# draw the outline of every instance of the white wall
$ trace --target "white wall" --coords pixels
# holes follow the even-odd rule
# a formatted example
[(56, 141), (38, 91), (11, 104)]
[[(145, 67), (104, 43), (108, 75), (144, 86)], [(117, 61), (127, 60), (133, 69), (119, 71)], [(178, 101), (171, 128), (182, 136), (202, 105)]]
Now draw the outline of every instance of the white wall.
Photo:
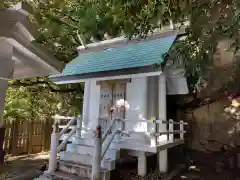
[[(130, 106), (126, 111), (126, 119), (131, 123), (127, 123), (126, 128), (126, 130), (135, 131), (140, 132), (147, 131), (147, 124), (145, 123), (141, 123), (131, 122), (131, 119), (135, 121), (141, 119), (146, 119), (147, 111), (147, 102), (146, 104), (147, 96), (147, 77), (139, 77), (137, 78), (133, 78), (131, 82), (132, 83), (127, 83), (126, 90), (126, 98)], [(89, 99), (89, 101), (86, 100), (88, 99), (84, 99), (83, 114), (84, 121), (88, 128), (95, 129), (98, 122), (99, 115), (100, 93), (100, 85), (96, 85), (96, 80), (88, 80), (85, 84), (85, 91), (84, 97)], [(86, 92), (89, 91), (89, 94)]]
[[(137, 78), (132, 78), (131, 83), (127, 83), (126, 90), (126, 98), (129, 104), (129, 109), (126, 109), (126, 118), (129, 122), (147, 118), (147, 77), (139, 77)], [(88, 121), (88, 127), (93, 128), (95, 128), (97, 124), (99, 115), (100, 92), (100, 85), (96, 85), (96, 80), (89, 80), (85, 85), (85, 90), (89, 90), (89, 94), (88, 96), (86, 91), (85, 94), (85, 98), (89, 97), (89, 101), (88, 102), (86, 98), (84, 101), (84, 106), (83, 111), (87, 113), (88, 114), (83, 117), (86, 117), (86, 121)], [(134, 122), (132, 123), (128, 123), (126, 127), (128, 129), (126, 130), (137, 131), (146, 131), (147, 128), (146, 123), (138, 123)]]
[(100, 94), (100, 86), (98, 85), (96, 85), (96, 80), (90, 80), (90, 97), (88, 107), (88, 125), (89, 128), (95, 129), (98, 123), (99, 113)]
[(129, 123), (126, 124), (126, 130), (140, 132), (147, 131), (147, 125), (146, 123), (142, 123), (130, 122), (133, 120), (135, 121), (141, 119), (146, 119), (147, 111), (147, 105), (146, 101), (147, 99), (147, 77), (141, 77), (137, 78), (132, 78), (131, 83), (127, 83), (126, 94), (126, 98), (130, 106), (129, 109), (126, 110), (126, 118)]

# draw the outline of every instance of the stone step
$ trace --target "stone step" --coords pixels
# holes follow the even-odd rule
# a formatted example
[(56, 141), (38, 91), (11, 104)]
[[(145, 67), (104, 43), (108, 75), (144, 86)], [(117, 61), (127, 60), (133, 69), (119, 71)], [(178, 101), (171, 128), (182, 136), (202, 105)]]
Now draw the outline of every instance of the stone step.
[[(91, 166), (78, 164), (64, 161), (60, 161), (58, 166), (58, 170), (62, 172), (63, 172), (76, 175), (77, 176), (82, 177), (91, 178), (92, 168)], [(109, 171), (105, 169), (101, 169), (101, 179), (105, 180), (109, 180), (110, 178), (110, 171)]]
[[(78, 164), (87, 165), (92, 165), (93, 157), (90, 155), (75, 153), (65, 151), (61, 151), (63, 152), (60, 152), (60, 160), (63, 161), (70, 162)], [(115, 169), (115, 160), (111, 159), (103, 159), (101, 165), (101, 167), (110, 171)]]
[[(95, 131), (94, 129), (90, 129), (82, 128), (82, 129), (81, 133), (82, 137), (88, 136), (86, 137), (94, 137)], [(65, 128), (67, 126), (65, 125), (59, 125), (59, 128), (60, 130)], [(74, 128), (76, 128), (76, 125), (72, 125), (67, 128), (70, 130)], [(67, 134), (69, 133), (65, 133), (62, 137), (62, 138), (59, 139), (63, 139), (66, 137), (63, 137), (69, 135)]]
[[(82, 154), (86, 154), (93, 155), (94, 153), (95, 147), (93, 146), (77, 144), (67, 144), (67, 148), (66, 151), (69, 152), (77, 153)], [(106, 153), (104, 157), (104, 159), (111, 159), (115, 160), (120, 158), (120, 150), (115, 149), (111, 149), (109, 148)]]
[(51, 176), (51, 180), (90, 180), (90, 178), (79, 177), (79, 176), (64, 172), (63, 172), (58, 171), (54, 172), (48, 175), (49, 177), (49, 175)]
[[(81, 138), (89, 139), (93, 139), (94, 137), (94, 133), (92, 132), (82, 132), (82, 137)], [(71, 142), (75, 141), (75, 139), (77, 139), (76, 135), (74, 135), (70, 137), (68, 141)], [(68, 134), (63, 134), (60, 138), (60, 140), (63, 140), (67, 138), (68, 136)]]
[[(92, 138), (75, 138), (74, 142), (73, 140), (72, 143), (73, 144), (80, 145), (95, 146), (94, 141), (94, 139)], [(112, 142), (109, 148), (111, 149), (120, 150), (121, 148), (121, 147), (117, 142), (113, 141)], [(107, 143), (109, 138), (110, 138), (110, 136), (104, 141), (103, 145), (107, 145), (105, 144)]]

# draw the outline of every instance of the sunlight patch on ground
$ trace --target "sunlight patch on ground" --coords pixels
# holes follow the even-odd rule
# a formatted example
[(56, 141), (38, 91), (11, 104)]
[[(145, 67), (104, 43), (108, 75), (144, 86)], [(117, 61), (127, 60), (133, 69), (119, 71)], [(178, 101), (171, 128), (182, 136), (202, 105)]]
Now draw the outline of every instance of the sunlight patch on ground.
[(8, 158), (8, 161), (13, 161), (21, 159), (22, 160), (31, 160), (44, 159), (48, 159), (49, 157), (49, 153), (47, 152), (43, 152), (45, 153), (41, 153), (30, 155), (15, 156), (11, 157)]

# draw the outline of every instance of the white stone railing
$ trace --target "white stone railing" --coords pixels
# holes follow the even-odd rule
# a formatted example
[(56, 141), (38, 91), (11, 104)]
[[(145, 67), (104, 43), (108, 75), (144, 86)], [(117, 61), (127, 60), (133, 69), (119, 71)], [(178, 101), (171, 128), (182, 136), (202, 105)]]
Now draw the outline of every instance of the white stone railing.
[[(58, 115), (52, 117), (54, 120), (53, 131), (51, 135), (50, 158), (49, 156), (49, 167), (48, 171), (49, 173), (54, 172), (57, 168), (57, 155), (65, 146), (70, 138), (76, 133), (76, 137), (81, 137), (82, 125), (82, 121), (80, 117), (81, 116), (75, 117), (56, 116)], [(58, 126), (61, 120), (69, 120), (69, 121), (65, 127), (60, 131), (62, 132), (58, 132)], [(71, 129), (71, 130), (61, 143), (59, 145), (59, 141), (61, 137), (62, 136), (69, 130), (70, 126), (74, 124), (76, 122), (77, 122), (77, 126)]]
[[(104, 157), (114, 138), (118, 135), (117, 140), (120, 140), (120, 135), (122, 134), (126, 134), (125, 129), (125, 125), (127, 122), (127, 120), (120, 119), (116, 119), (112, 121), (111, 122), (104, 132), (104, 133), (102, 137), (102, 130), (100, 125), (96, 128), (95, 137), (95, 149), (93, 157), (92, 171), (92, 175), (91, 180), (99, 180), (100, 178), (100, 172), (101, 162)], [(168, 135), (168, 140), (174, 142), (174, 134), (180, 134), (180, 139), (184, 141), (184, 133), (186, 132), (184, 129), (184, 125), (188, 124), (182, 121), (178, 122), (174, 122), (173, 120), (166, 121), (158, 120), (140, 120), (136, 121), (139, 122), (152, 123), (154, 128), (150, 134), (151, 138), (152, 138), (153, 144), (150, 145), (157, 146), (157, 138), (162, 135)], [(167, 130), (165, 131), (157, 130), (157, 125), (162, 125), (167, 126), (165, 125), (169, 124), (169, 128), (163, 128)], [(179, 130), (174, 130), (174, 125), (179, 125)], [(103, 148), (103, 146), (104, 142), (108, 139), (108, 140)], [(131, 132), (129, 132), (129, 135), (131, 135)], [(108, 138), (106, 138), (110, 135), (112, 135)]]
[(109, 139), (109, 140), (105, 146), (102, 151), (101, 157), (101, 161), (103, 159), (107, 151), (115, 137), (117, 138), (115, 139), (119, 142), (121, 137), (119, 136), (124, 133), (125, 127), (125, 123), (123, 119), (115, 119), (110, 125), (109, 127), (104, 134), (102, 138), (102, 146), (107, 137), (109, 133), (111, 133), (112, 130), (114, 132), (112, 133), (110, 138)]
[[(177, 122), (173, 122), (175, 121), (171, 119), (168, 121), (157, 121), (154, 123), (159, 124), (157, 123), (165, 124), (169, 124), (169, 127), (167, 131), (156, 132), (152, 134), (156, 136), (167, 135), (168, 135), (168, 140), (173, 141), (174, 141), (174, 134), (180, 134), (180, 139), (183, 140), (184, 140), (184, 133), (186, 133), (185, 129), (184, 131), (184, 126), (189, 124), (183, 121)], [(179, 125), (179, 130), (174, 130), (174, 125)]]
[[(71, 137), (76, 133), (76, 137), (81, 137), (82, 123), (80, 117), (74, 117), (54, 116), (55, 122), (53, 126), (53, 132), (51, 136), (51, 146), (48, 172), (54, 172), (57, 167), (57, 154), (66, 144)], [(100, 125), (96, 128), (95, 133), (94, 143), (95, 147), (94, 154), (93, 153), (92, 175), (91, 180), (96, 180), (100, 179), (100, 172), (101, 162), (115, 137), (117, 141), (120, 141), (121, 135), (128, 134), (130, 137), (132, 132), (125, 133), (125, 127), (128, 121), (123, 119), (116, 119), (111, 121), (109, 125), (104, 132), (102, 136), (102, 130)], [(168, 135), (168, 141), (174, 141), (174, 134), (180, 134), (180, 139), (184, 141), (184, 132), (185, 134), (184, 126), (188, 124), (182, 121), (178, 122), (174, 122), (173, 120), (166, 121), (158, 120), (139, 120), (135, 122), (143, 122), (149, 124), (153, 124), (153, 128), (150, 133), (151, 141), (151, 146), (157, 146), (157, 138), (162, 135)], [(59, 119), (65, 119), (70, 120), (64, 128), (58, 134), (57, 130)], [(60, 144), (59, 145), (59, 140), (61, 136), (69, 130), (67, 129), (72, 129)], [(77, 126), (72, 128), (69, 127), (77, 120)], [(174, 130), (174, 125), (179, 125), (179, 130)], [(161, 125), (166, 126), (162, 129), (165, 129), (165, 131), (160, 130), (161, 128), (157, 128), (161, 126)], [(168, 124), (168, 128), (166, 128), (167, 124)]]
[[(148, 132), (151, 138), (151, 146), (157, 146), (157, 141), (159, 136), (166, 135), (166, 136), (165, 140), (172, 141), (174, 141), (174, 135), (176, 134), (180, 134), (180, 139), (183, 140), (184, 140), (184, 133), (186, 133), (185, 129), (184, 131), (184, 126), (189, 124), (183, 121), (182, 120), (178, 122), (171, 119), (167, 121), (161, 120), (148, 120), (144, 119), (138, 120), (129, 120), (125, 119), (125, 125), (126, 127), (128, 123), (144, 123), (149, 124), (151, 125), (151, 129), (150, 132)], [(174, 125), (179, 125), (179, 129), (178, 130), (174, 130)], [(132, 130), (127, 132), (130, 135), (136, 131)], [(167, 127), (168, 124), (168, 129)]]
[[(117, 140), (120, 140), (120, 135), (124, 130), (125, 124), (124, 120), (120, 119), (115, 119), (111, 121), (111, 122), (104, 132), (103, 137), (102, 134), (102, 130), (100, 125), (96, 128), (95, 135), (95, 140), (94, 138), (95, 144), (95, 149), (93, 157), (92, 171), (92, 175), (91, 180), (100, 180), (100, 174), (101, 162), (103, 159), (113, 140), (117, 135)], [(109, 135), (111, 135), (105, 145), (104, 147), (103, 145)]]
[[(125, 120), (126, 128), (128, 127), (128, 123), (133, 124), (131, 123), (138, 124), (146, 124), (143, 126), (148, 128), (141, 129), (143, 134), (148, 134), (150, 138), (150, 146), (154, 148), (156, 148), (158, 156), (158, 164), (160, 172), (166, 173), (168, 169), (168, 147), (172, 147), (183, 143), (184, 139), (185, 128), (184, 126), (188, 124), (182, 121), (178, 122), (171, 120), (168, 121), (164, 120), (149, 120), (144, 119), (140, 120)], [(147, 175), (147, 158), (145, 152), (138, 155), (138, 175), (143, 176)], [(139, 133), (140, 132), (135, 130), (137, 129), (129, 129), (129, 135), (133, 134), (137, 132)], [(163, 149), (158, 151), (158, 147), (162, 146), (163, 145), (167, 145)], [(174, 139), (175, 134), (179, 134), (179, 135), (178, 139)], [(173, 126), (178, 126), (176, 127)]]
[(111, 120), (103, 118), (99, 118), (99, 124), (101, 127), (102, 132), (105, 132), (106, 130), (112, 122), (114, 120)]

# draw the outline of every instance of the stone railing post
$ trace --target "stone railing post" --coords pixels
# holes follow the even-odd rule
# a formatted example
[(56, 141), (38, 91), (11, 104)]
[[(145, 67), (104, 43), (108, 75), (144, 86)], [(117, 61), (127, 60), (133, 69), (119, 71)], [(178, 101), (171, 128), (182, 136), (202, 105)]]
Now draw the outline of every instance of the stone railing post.
[(184, 121), (181, 120), (180, 123), (180, 139), (183, 140), (184, 140)]
[(117, 133), (115, 137), (117, 138), (115, 138), (117, 142), (120, 142), (122, 140), (121, 136), (121, 132), (122, 134), (125, 130), (125, 121), (122, 119), (118, 119), (116, 123), (117, 125), (117, 129), (120, 130), (120, 133)]
[[(174, 130), (174, 122), (171, 118), (169, 121), (169, 132), (173, 132)], [(174, 133), (170, 133), (172, 134), (169, 134), (168, 138), (169, 137), (168, 141), (169, 140), (170, 141), (174, 141)]]
[(49, 163), (49, 167), (48, 172), (51, 173), (55, 171), (56, 171), (57, 167), (57, 148), (59, 140), (59, 134), (57, 132), (57, 123), (54, 123), (53, 127), (53, 131), (51, 135), (51, 141), (50, 152)]
[(120, 128), (122, 132), (126, 130), (125, 129), (126, 123), (124, 119), (121, 120), (121, 124)]
[(80, 116), (78, 116), (76, 120), (77, 120), (77, 124), (76, 137), (81, 138), (82, 126), (82, 121)]
[[(166, 173), (168, 170), (168, 150), (166, 149), (162, 150), (161, 150), (158, 155), (159, 171), (162, 173)], [(159, 129), (160, 134), (162, 132), (167, 132), (167, 124), (163, 122), (161, 124), (160, 123), (158, 127)], [(163, 134), (159, 136), (159, 140), (164, 142), (168, 140), (168, 135), (164, 133)]]
[(95, 149), (92, 161), (92, 171), (91, 180), (100, 180), (100, 173), (101, 161), (102, 145), (102, 137), (101, 126), (97, 126), (95, 133), (95, 137), (94, 141), (95, 145)]
[(153, 125), (151, 125), (151, 135), (152, 133), (151, 137), (150, 142), (151, 140), (151, 146), (155, 146), (153, 147), (157, 146), (157, 137), (155, 133), (157, 132), (157, 123), (155, 122), (156, 120), (155, 116), (154, 118), (153, 116), (149, 122)]

